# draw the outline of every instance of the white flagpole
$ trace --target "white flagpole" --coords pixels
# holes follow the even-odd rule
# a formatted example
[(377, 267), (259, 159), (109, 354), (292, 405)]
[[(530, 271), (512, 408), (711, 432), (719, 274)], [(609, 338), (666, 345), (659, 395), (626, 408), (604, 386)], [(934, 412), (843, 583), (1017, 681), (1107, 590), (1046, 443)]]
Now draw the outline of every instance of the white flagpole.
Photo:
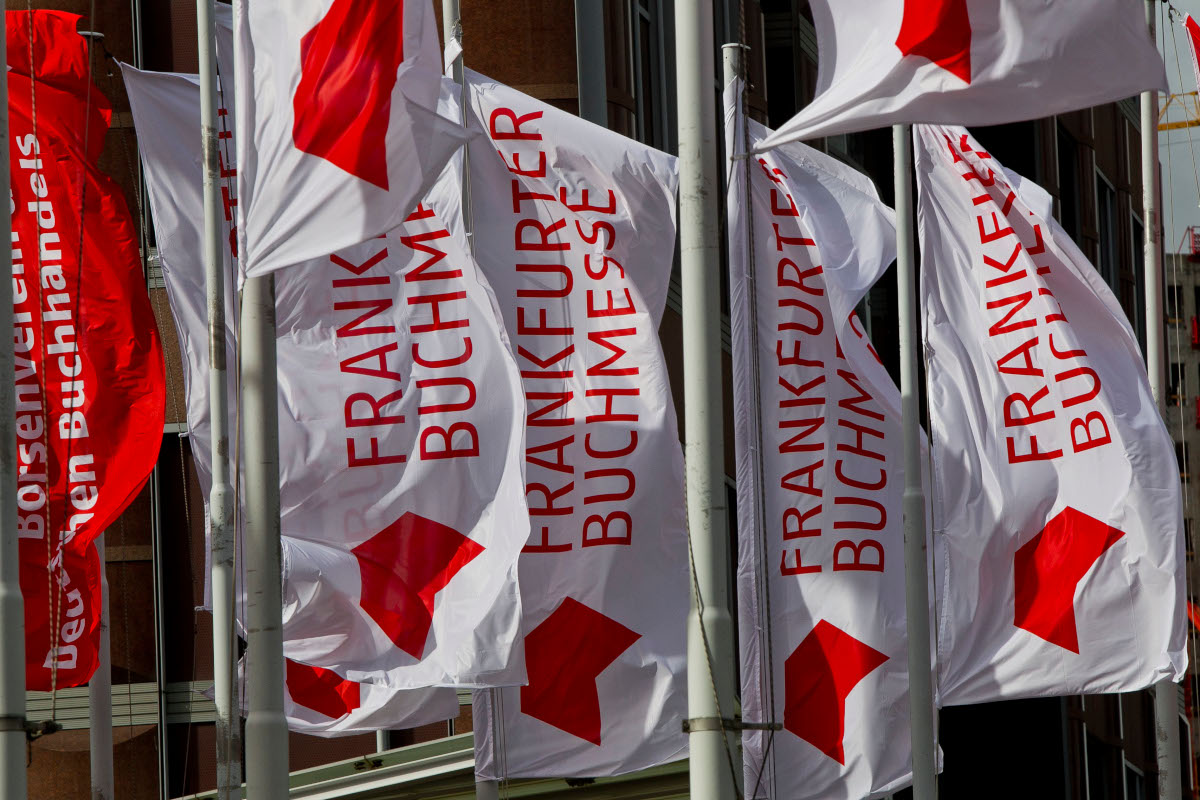
[(242, 292), (241, 320), (242, 412), (250, 423), (244, 426), (243, 438), (246, 509), (243, 533), (246, 573), (248, 646), (247, 665), (249, 711), (245, 725), (247, 796), (256, 800), (288, 800), (289, 788), (288, 733), (284, 707), (284, 678), (278, 441), (278, 394), (274, 276), (247, 279)]
[(913, 800), (934, 800), (936, 793), (935, 727), (930, 652), (929, 601), (925, 498), (922, 468), (919, 387), (920, 330), (917, 304), (912, 171), (912, 134), (910, 125), (893, 126), (895, 199), (897, 223), (897, 258), (902, 412), (905, 466), (904, 523), (911, 747), (913, 755)]
[(715, 52), (712, 0), (676, 0), (675, 8), (680, 197), (679, 211), (683, 294), (682, 301), (684, 364), (685, 467), (688, 522), (694, 581), (688, 625), (688, 710), (690, 791), (692, 800), (733, 800), (740, 795), (742, 764), (738, 732), (732, 722), (735, 712), (735, 648), (729, 603), (730, 569), (725, 483), (720, 325), (719, 183), (718, 179)]
[[(1160, 229), (1161, 175), (1159, 169), (1158, 92), (1150, 91), (1141, 94), (1142, 169), (1144, 210), (1144, 269), (1146, 316), (1146, 351), (1147, 369), (1151, 391), (1162, 414), (1165, 365), (1163, 347), (1163, 260)], [(1155, 735), (1158, 770), (1158, 797), (1162, 800), (1182, 800), (1182, 773), (1178, 713), (1178, 688), (1169, 678), (1155, 685)], [(1156, 29), (1157, 0), (1146, 0), (1146, 20), (1153, 39)]]
[[(25, 648), (23, 601), (19, 583), (19, 565), (16, 493), (17, 484), (14, 369), (15, 355), (12, 346), (0, 347), (0, 443), (5, 443), (0, 448), (0, 642), (4, 643), (0, 650), (0, 796), (8, 800), (24, 800), (27, 795), (26, 763)], [(7, 71), (0, 71), (0, 146), (0, 186), (8, 186), (10, 181)], [(13, 301), (11, 281), (4, 280), (0, 282), (0, 330), (11, 330), (13, 323)], [(11, 215), (1, 215), (8, 231), (0, 233), (0, 263), (7, 264), (3, 272), (12, 275), (11, 235)], [(6, 59), (6, 43), (0, 39), (0, 64)]]
[(230, 450), (226, 332), (226, 293), (222, 230), (223, 208), (219, 182), (217, 72), (214, 54), (215, 30), (212, 0), (196, 0), (201, 104), (201, 127), (204, 173), (204, 243), (209, 341), (209, 402), (212, 479), (209, 500), (211, 592), (213, 624), (213, 640), (217, 795), (220, 800), (231, 800), (241, 783), (241, 725), (234, 641), (234, 555), (233, 494), (229, 479)]
[(113, 749), (109, 587), (106, 575), (105, 538), (103, 533), (94, 541), (100, 563), (101, 595), (100, 638), (97, 669), (88, 685), (91, 800), (115, 800)]
[[(460, 0), (442, 0), (442, 16), (444, 45), (447, 49), (452, 41), (457, 41), (460, 46), (462, 37)], [(472, 254), (474, 247), (469, 192), (470, 182), (468, 154), (464, 144), (463, 149), (463, 172), (460, 196), (465, 231)], [(467, 106), (468, 98), (465, 86), (464, 56), (461, 48), (452, 65), (452, 77), (460, 87), (461, 118), (465, 127), (468, 116)], [(476, 780), (476, 800), (499, 800), (499, 781)]]

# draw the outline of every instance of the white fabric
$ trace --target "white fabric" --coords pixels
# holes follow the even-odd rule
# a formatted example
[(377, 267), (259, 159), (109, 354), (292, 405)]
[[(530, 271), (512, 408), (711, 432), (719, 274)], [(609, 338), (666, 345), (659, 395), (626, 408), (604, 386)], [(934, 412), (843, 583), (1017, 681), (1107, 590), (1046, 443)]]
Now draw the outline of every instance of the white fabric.
[[(1006, 175), (961, 127), (920, 126), (915, 130), (924, 315), (935, 476), (933, 494), (941, 702), (952, 705), (1020, 697), (1138, 690), (1164, 678), (1180, 679), (1186, 668), (1180, 475), (1170, 439), (1153, 400), (1135, 336), (1114, 295), (1059, 224), (1035, 209), (1046, 208), (1046, 193), (1027, 180), (1014, 192)], [(1047, 544), (1033, 572), (1028, 558)]]
[(331, 738), (369, 733), (379, 731), (410, 729), (457, 718), (460, 711), (457, 691), (450, 688), (431, 688), (408, 690), (395, 690), (380, 686), (360, 684), (360, 706), (343, 716), (333, 720), (295, 701), (285, 683), (284, 709), (290, 731)]
[[(903, 441), (898, 390), (877, 357), (853, 309), (896, 257), (895, 216), (864, 175), (798, 142), (753, 159), (727, 160), (733, 366), (738, 498), (738, 579), (743, 719), (784, 723), (786, 729), (772, 734), (754, 730), (743, 734), (746, 797), (786, 800), (883, 797), (911, 781), (903, 532)], [(771, 131), (740, 115), (740, 81), (725, 91), (726, 143), (730, 157), (763, 140)], [(851, 691), (835, 691), (830, 682), (804, 686), (804, 678), (817, 672), (813, 642), (823, 641), (830, 674)], [(843, 639), (819, 639), (836, 628), (879, 654), (861, 671), (853, 664), (856, 645)], [(838, 694), (845, 702), (845, 734), (836, 731)]]
[[(1126, 98), (1148, 89), (1167, 89), (1165, 69), (1145, 23), (1143, 4), (1127, 0), (811, 0), (819, 50), (817, 93), (812, 102), (758, 146), (762, 151), (782, 143), (882, 127), (896, 123), (927, 122), (986, 125), (1043, 117)], [(932, 34), (939, 10), (943, 21), (932, 42), (924, 34)], [(966, 49), (970, 62), (952, 58)], [(964, 14), (969, 34), (963, 33)]]
[[(233, 12), (238, 53), (237, 114), (248, 134), (240, 140), (238, 186), (242, 276), (255, 276), (323, 256), (398, 227), (433, 183), (463, 140), (461, 125), (436, 113), (441, 74), (435, 22), (429, 0), (403, 0), (403, 54), (389, 106), (377, 108), (354, 101), (355, 96), (380, 80), (369, 73), (355, 84), (351, 67), (370, 66), (370, 59), (331, 65), (348, 84), (340, 90), (325, 74), (317, 79), (318, 92), (339, 110), (326, 113), (327, 120), (304, 119), (323, 128), (326, 137), (348, 132), (355, 115), (386, 117), (386, 147), (370, 140), (348, 148), (386, 162), (386, 169), (371, 169), (372, 179), (350, 172), (331, 159), (302, 150), (294, 133), (297, 121), (294, 105), (317, 107), (296, 98), (302, 84), (302, 41), (339, 12), (349, 13), (352, 21), (340, 27), (358, 32), (352, 39), (371, 40), (386, 48), (388, 31), (376, 30), (371, 15), (396, 4), (358, 0), (239, 0)], [(359, 13), (366, 14), (366, 23), (356, 19)], [(226, 62), (223, 74), (233, 75)]]
[[(518, 356), (528, 400), (526, 477), (532, 532), (519, 566), (527, 635), (572, 601), (584, 605), (640, 637), (611, 661), (603, 657), (596, 679), (602, 723), (598, 744), (523, 712), (522, 696), (535, 690), (540, 666), (525, 641), (531, 689), (501, 691), (498, 703), (478, 692), (475, 700), (476, 773), (487, 778), (530, 776), (602, 776), (627, 772), (686, 757), (688, 747), (680, 725), (686, 716), (685, 637), (689, 590), (681, 445), (665, 364), (657, 333), (665, 304), (674, 248), (677, 175), (675, 159), (468, 71), (470, 106), (475, 126), (525, 137), (481, 136), (470, 145), (474, 227), (478, 261), (498, 296)], [(592, 632), (585, 640), (556, 653), (578, 690), (590, 690), (593, 676), (571, 671), (597, 652)]]
[[(332, 669), (349, 679), (403, 689), (434, 685), (515, 685), (525, 678), (519, 648), (520, 603), (516, 583), (517, 558), (529, 532), (521, 469), (523, 397), (518, 372), (491, 294), (461, 243), (433, 214), (410, 220), (388, 234), (277, 275), (281, 504), (283, 538), (285, 654), (296, 661)], [(126, 68), (169, 294), (181, 334), (187, 376), (189, 425), (203, 485), (208, 483), (206, 311), (200, 237), (202, 215), (198, 93), (193, 81), (181, 76), (159, 76)], [(432, 577), (434, 610), (428, 635), (398, 619), (406, 638), (390, 637), (362, 597), (363, 575), (374, 575), (352, 549), (383, 538), (390, 542), (434, 542), (474, 556), (459, 571)], [(403, 554), (375, 551), (384, 566), (420, 580), (437, 555), (419, 545)], [(429, 526), (405, 533), (406, 514), (418, 515), (458, 532), (427, 538)], [(452, 169), (445, 180), (456, 188), (460, 177)], [(433, 458), (450, 447), (461, 456)]]
[[(457, 690), (448, 688), (431, 688), (407, 690), (394, 690), (370, 684), (357, 684), (360, 705), (348, 713), (332, 718), (295, 700), (286, 679), (284, 685), (284, 709), (289, 731), (326, 738), (360, 735), (383, 730), (403, 730), (455, 719), (460, 713)], [(248, 696), (243, 691), (241, 695), (242, 717), (249, 713)], [(245, 681), (245, 657), (238, 661), (239, 680)], [(211, 700), (215, 698), (215, 693), (211, 687), (200, 693)]]

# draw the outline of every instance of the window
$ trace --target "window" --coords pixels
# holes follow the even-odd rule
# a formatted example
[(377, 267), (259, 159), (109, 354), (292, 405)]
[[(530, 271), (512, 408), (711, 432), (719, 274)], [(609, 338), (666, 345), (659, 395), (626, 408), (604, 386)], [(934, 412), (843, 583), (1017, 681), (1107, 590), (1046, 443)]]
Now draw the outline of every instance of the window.
[(1118, 251), (1119, 237), (1117, 226), (1117, 205), (1115, 189), (1098, 170), (1095, 174), (1096, 180), (1096, 205), (1098, 242), (1096, 266), (1105, 282), (1116, 291), (1120, 267)]
[(668, 92), (666, 61), (667, 53), (663, 24), (664, 15), (663, 0), (637, 0), (631, 4), (630, 32), (633, 80), (633, 90), (636, 94), (636, 139), (668, 152), (674, 152), (668, 133), (674, 129), (673, 120), (668, 116), (675, 105)]
[(1173, 284), (1166, 287), (1165, 308), (1165, 315), (1168, 322), (1173, 325), (1178, 325), (1183, 321), (1184, 311), (1182, 288), (1178, 285)]
[(1125, 765), (1125, 800), (1147, 800), (1146, 785), (1145, 777), (1141, 771), (1127, 762)]
[(1120, 800), (1122, 794), (1120, 785), (1116, 783), (1119, 778), (1120, 765), (1117, 761), (1124, 761), (1118, 749), (1089, 733), (1086, 737), (1087, 788), (1089, 800)]
[(1188, 478), (1188, 449), (1186, 443), (1176, 443), (1175, 448), (1176, 456), (1180, 471), (1180, 477), (1182, 482), (1187, 482)]
[(1081, 242), (1080, 196), (1081, 192), (1079, 169), (1080, 154), (1078, 145), (1073, 137), (1060, 125), (1057, 132), (1058, 172), (1060, 195), (1060, 220), (1064, 229), (1077, 243)]
[(1171, 406), (1177, 406), (1187, 399), (1186, 386), (1185, 365), (1177, 362), (1172, 362), (1169, 366), (1168, 381), (1167, 404)]
[(1194, 558), (1193, 522), (1191, 518), (1185, 518), (1184, 523), (1185, 545), (1186, 557), (1190, 560)]

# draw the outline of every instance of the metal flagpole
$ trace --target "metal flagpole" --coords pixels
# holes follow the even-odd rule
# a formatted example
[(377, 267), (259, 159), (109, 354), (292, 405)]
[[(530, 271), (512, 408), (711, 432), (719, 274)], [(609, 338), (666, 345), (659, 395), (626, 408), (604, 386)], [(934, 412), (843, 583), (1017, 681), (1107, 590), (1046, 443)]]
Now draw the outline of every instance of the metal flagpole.
[(904, 506), (904, 525), (911, 746), (913, 757), (913, 800), (934, 800), (936, 792), (935, 728), (930, 647), (928, 569), (926, 537), (926, 515), (922, 465), (919, 390), (920, 332), (917, 306), (912, 171), (912, 134), (910, 125), (898, 125), (893, 127), (895, 199), (897, 226), (897, 256), (901, 381), (905, 477)]
[(608, 128), (606, 53), (605, 55), (603, 0), (574, 0), (577, 67), (578, 110), (581, 118), (603, 127)]
[(235, 595), (234, 572), (235, 537), (232, 488), (230, 482), (230, 447), (226, 334), (226, 291), (222, 228), (223, 208), (219, 181), (217, 71), (214, 53), (215, 29), (212, 0), (196, 0), (201, 104), (201, 128), (204, 170), (204, 243), (209, 341), (209, 402), (212, 481), (209, 499), (211, 595), (213, 623), (214, 693), (216, 721), (217, 792), (219, 800), (230, 800), (241, 783), (241, 725), (237, 678), (234, 620)]
[(89, 707), (89, 728), (91, 795), (92, 800), (115, 800), (113, 749), (109, 584), (106, 575), (105, 538), (103, 533), (94, 541), (100, 563), (101, 595), (100, 638), (97, 668), (88, 685)]
[[(453, 40), (461, 47), (451, 66), (453, 78), (460, 88), (459, 98), (461, 119), (465, 128), (468, 117), (468, 97), (465, 88), (465, 79), (464, 56), (461, 48), (462, 40), (462, 30), (460, 0), (442, 0), (442, 14), (444, 46), (448, 49)], [(460, 195), (463, 222), (470, 252), (474, 254), (474, 246), (470, 200), (470, 164), (466, 144), (463, 148), (462, 178)], [(499, 781), (476, 780), (476, 800), (499, 800)]]
[[(16, 505), (17, 471), (15, 441), (15, 355), (12, 346), (0, 347), (0, 442), (6, 445), (0, 447), (0, 642), (4, 643), (0, 650), (0, 796), (7, 800), (24, 800), (27, 795), (26, 763), (25, 648), (23, 601), (19, 583), (19, 565)], [(0, 70), (0, 156), (0, 186), (8, 186), (10, 181), (7, 71)], [(13, 323), (13, 301), (11, 280), (0, 281), (0, 330), (11, 330)], [(4, 215), (4, 226), (10, 229), (0, 235), (0, 262), (8, 265), (2, 272), (12, 275), (11, 216)], [(0, 63), (6, 63), (6, 43), (0, 40)]]
[(730, 569), (725, 486), (720, 322), (719, 187), (718, 179), (715, 52), (712, 0), (677, 0), (675, 7), (680, 199), (679, 209), (682, 279), (686, 495), (693, 578), (692, 605), (688, 625), (688, 690), (691, 797), (695, 800), (732, 800), (740, 795), (742, 762), (735, 717), (735, 648), (729, 603)]
[[(1161, 245), (1161, 174), (1159, 170), (1158, 92), (1150, 91), (1141, 94), (1142, 169), (1144, 212), (1144, 270), (1146, 314), (1146, 350), (1147, 370), (1152, 394), (1161, 414), (1163, 410), (1163, 394), (1165, 365), (1163, 347), (1163, 257)], [(1162, 800), (1182, 800), (1182, 771), (1178, 714), (1178, 688), (1169, 678), (1155, 685), (1155, 733), (1158, 774), (1158, 797)], [(1157, 0), (1146, 0), (1146, 18), (1152, 39), (1155, 39)]]
[(244, 426), (243, 440), (246, 507), (243, 533), (246, 573), (248, 652), (247, 667), (249, 710), (246, 725), (247, 796), (256, 800), (287, 800), (289, 791), (288, 734), (284, 706), (284, 679), (278, 442), (278, 396), (274, 276), (247, 279), (242, 292), (241, 320), (242, 414), (250, 423)]

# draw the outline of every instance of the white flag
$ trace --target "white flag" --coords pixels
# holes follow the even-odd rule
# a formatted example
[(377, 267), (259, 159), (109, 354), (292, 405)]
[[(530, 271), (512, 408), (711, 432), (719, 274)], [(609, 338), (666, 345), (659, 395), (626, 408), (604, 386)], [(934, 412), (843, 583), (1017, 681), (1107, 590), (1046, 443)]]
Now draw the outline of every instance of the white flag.
[(810, 4), (820, 45), (817, 94), (811, 103), (758, 146), (762, 150), (786, 142), (882, 127), (896, 123), (929, 122), (987, 125), (1043, 117), (1126, 98), (1147, 89), (1166, 89), (1165, 69), (1144, 21), (1144, 4), (1127, 0), (814, 0)]
[[(407, 690), (393, 690), (382, 686), (349, 682), (330, 670), (306, 665), (287, 659), (285, 663), (284, 711), (289, 731), (328, 738), (364, 734), (376, 731), (409, 729), (454, 719), (460, 714), (457, 690), (449, 688), (431, 688)], [(241, 699), (243, 717), (249, 713), (248, 697), (243, 692)], [(245, 657), (238, 663), (239, 679), (244, 680)], [(200, 692), (211, 700), (215, 696), (212, 688)]]
[(238, 50), (237, 115), (247, 135), (238, 140), (238, 185), (242, 273), (251, 277), (310, 260), (392, 230), (408, 216), (464, 140), (460, 124), (437, 113), (441, 71), (435, 24), (430, 0), (238, 0), (234, 15)]
[(1138, 690), (1165, 678), (1180, 679), (1186, 666), (1180, 473), (1168, 435), (1151, 394), (1135, 336), (1115, 297), (1060, 225), (1048, 216), (1048, 196), (1038, 186), (1005, 172), (961, 127), (922, 126), (916, 129), (923, 300), (935, 477), (933, 489), (940, 692), (943, 704), (965, 704), (1006, 698)]
[(471, 142), (471, 181), (477, 257), (501, 304), (522, 373), (527, 400), (526, 489), (532, 532), (520, 562), (528, 687), (476, 694), (475, 713), (477, 774), (489, 778), (528, 776), (604, 776), (631, 771), (686, 757), (685, 637), (689, 594), (681, 445), (657, 328), (664, 309), (674, 247), (676, 159), (474, 74), (469, 74), (470, 108), (488, 135)]
[[(882, 797), (910, 782), (911, 772), (903, 535), (903, 449), (899, 395), (853, 310), (895, 257), (895, 213), (880, 202), (872, 183), (854, 170), (802, 144), (790, 144), (750, 160), (730, 159), (728, 201), (738, 499), (738, 581), (742, 666), (742, 715), (747, 721), (783, 723), (784, 731), (743, 733), (746, 797), (786, 800)], [(726, 141), (731, 157), (762, 141), (771, 131), (740, 115), (740, 81), (726, 87)]]
[[(383, 236), (281, 273), (277, 280), (281, 501), (283, 541), (285, 654), (296, 661), (331, 669), (350, 680), (406, 689), (434, 685), (515, 685), (524, 679), (519, 643), (520, 605), (516, 584), (517, 558), (529, 532), (521, 472), (523, 395), (515, 362), (491, 295), (463, 247), (430, 206), (422, 206), (399, 227)], [(193, 79), (142, 73), (126, 68), (167, 284), (187, 363), (190, 430), (203, 485), (207, 485), (207, 370), (206, 313), (202, 262), (198, 95)], [(222, 169), (231, 178), (234, 167), (222, 155)], [(458, 174), (450, 171), (446, 181), (457, 187)]]

